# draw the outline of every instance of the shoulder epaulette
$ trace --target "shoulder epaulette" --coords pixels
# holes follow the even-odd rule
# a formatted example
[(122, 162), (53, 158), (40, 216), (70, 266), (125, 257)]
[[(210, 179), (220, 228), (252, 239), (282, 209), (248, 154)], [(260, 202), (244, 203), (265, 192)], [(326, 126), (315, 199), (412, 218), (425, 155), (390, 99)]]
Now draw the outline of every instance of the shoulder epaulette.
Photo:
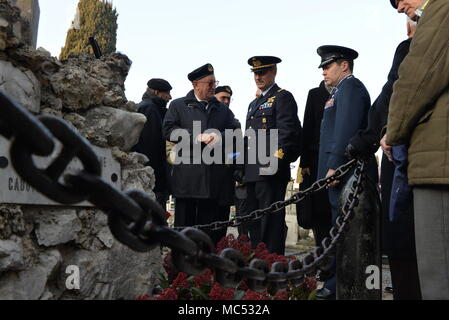
[(285, 89), (280, 89), (276, 92), (279, 93), (285, 91)]

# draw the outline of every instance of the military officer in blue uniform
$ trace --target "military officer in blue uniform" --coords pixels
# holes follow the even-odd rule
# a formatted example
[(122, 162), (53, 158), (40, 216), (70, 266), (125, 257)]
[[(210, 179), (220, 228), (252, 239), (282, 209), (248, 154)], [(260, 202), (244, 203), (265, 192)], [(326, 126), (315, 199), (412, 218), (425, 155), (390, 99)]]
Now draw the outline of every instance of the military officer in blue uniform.
[[(352, 49), (340, 46), (327, 45), (319, 47), (317, 51), (322, 59), (318, 68), (322, 68), (325, 84), (334, 88), (329, 99), (326, 103), (321, 125), (318, 172), (318, 180), (334, 174), (336, 169), (349, 161), (345, 156), (345, 149), (352, 137), (360, 130), (367, 126), (368, 112), (371, 105), (369, 93), (361, 81), (354, 77), (353, 72), (354, 60), (358, 57), (358, 53)], [(335, 182), (329, 189), (329, 199), (332, 209), (333, 224), (340, 212), (340, 196), (343, 187), (349, 176), (346, 176), (343, 181)], [(324, 288), (318, 292), (318, 297), (334, 298), (336, 289), (336, 277), (334, 276), (325, 282)], [(377, 165), (373, 153), (369, 159), (368, 174), (377, 183)]]
[[(277, 64), (281, 62), (279, 58), (271, 56), (256, 56), (249, 59), (248, 62), (254, 74), (255, 83), (262, 94), (250, 104), (246, 120), (246, 129), (253, 129), (256, 133), (254, 137), (246, 135), (245, 140), (245, 150), (244, 180), (247, 190), (247, 208), (248, 212), (269, 207), (272, 203), (285, 200), (286, 186), (291, 178), (290, 164), (298, 159), (300, 152), (300, 145), (302, 128), (297, 114), (298, 110), (296, 102), (292, 94), (278, 86), (275, 82), (277, 71)], [(287, 231), (285, 220), (285, 210), (265, 216), (263, 219), (248, 225), (251, 241), (254, 246), (263, 241), (271, 253), (284, 254)], [(258, 140), (262, 138), (257, 133), (266, 134), (266, 145), (265, 154), (272, 157), (277, 163), (277, 171), (264, 170), (268, 167), (259, 161), (260, 144), (264, 142)], [(278, 130), (277, 147), (271, 155), (270, 153), (273, 147), (270, 143), (270, 135), (274, 136), (274, 129)], [(255, 162), (250, 160), (256, 158)]]

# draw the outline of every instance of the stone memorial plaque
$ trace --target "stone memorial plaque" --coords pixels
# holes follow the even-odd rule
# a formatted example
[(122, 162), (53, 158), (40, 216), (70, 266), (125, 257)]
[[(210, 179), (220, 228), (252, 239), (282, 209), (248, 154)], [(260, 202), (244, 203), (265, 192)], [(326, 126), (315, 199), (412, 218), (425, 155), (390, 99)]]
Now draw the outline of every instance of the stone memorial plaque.
[[(9, 151), (11, 142), (0, 136), (0, 203), (17, 204), (44, 205), (62, 205), (49, 199), (37, 191), (25, 182), (21, 178), (15, 171), (11, 163)], [(111, 150), (92, 146), (100, 161), (102, 169), (102, 178), (107, 182), (113, 184), (116, 188), (121, 189), (121, 168), (119, 163), (112, 157)], [(61, 148), (61, 144), (56, 140), (56, 148), (52, 155), (48, 157), (43, 157), (33, 156), (36, 166), (41, 169), (45, 169), (60, 152)], [(64, 173), (75, 173), (83, 168), (79, 159), (75, 158), (69, 165)], [(86, 201), (75, 205), (76, 206), (94, 206)], [(60, 182), (64, 181), (61, 175)]]

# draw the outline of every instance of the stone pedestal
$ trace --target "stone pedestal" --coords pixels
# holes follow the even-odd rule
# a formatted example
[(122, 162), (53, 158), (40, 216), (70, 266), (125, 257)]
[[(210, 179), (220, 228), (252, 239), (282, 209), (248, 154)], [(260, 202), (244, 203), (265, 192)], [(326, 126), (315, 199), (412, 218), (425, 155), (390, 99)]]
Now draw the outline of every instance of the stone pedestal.
[[(382, 300), (381, 279), (381, 274), (375, 274), (373, 280), (379, 282), (379, 287), (371, 287), (370, 272), (375, 268), (380, 272), (382, 269), (380, 239), (380, 228), (381, 222), (380, 201), (376, 187), (369, 179), (365, 179), (363, 183), (363, 191), (359, 198), (359, 204), (354, 211), (354, 217), (351, 221), (349, 230), (346, 234), (342, 243), (337, 246), (337, 254), (336, 258), (337, 264), (337, 300)], [(342, 194), (342, 204), (347, 198), (355, 179), (353, 176), (347, 183)]]

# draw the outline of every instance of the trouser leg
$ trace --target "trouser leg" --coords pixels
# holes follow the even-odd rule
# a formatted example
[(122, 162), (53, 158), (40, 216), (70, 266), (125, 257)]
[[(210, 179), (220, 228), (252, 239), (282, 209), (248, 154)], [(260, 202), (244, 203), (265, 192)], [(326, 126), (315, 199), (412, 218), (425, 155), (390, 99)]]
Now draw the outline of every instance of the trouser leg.
[[(262, 242), (261, 220), (244, 223), (249, 233), (251, 244), (254, 249), (258, 244)], [(249, 214), (255, 210), (259, 209), (258, 202), (256, 195), (256, 183), (254, 182), (252, 183), (247, 183), (247, 196), (245, 208), (246, 213)]]
[[(197, 199), (197, 219), (196, 224), (200, 225), (204, 225), (209, 224), (213, 222), (219, 221), (218, 205), (218, 201), (215, 199)], [(221, 238), (222, 230), (214, 231), (208, 230), (204, 230), (209, 236), (214, 244), (215, 246)]]
[[(229, 221), (230, 211), (230, 206), (223, 206), (221, 205), (217, 207), (217, 213), (218, 213), (216, 222), (217, 221), (221, 221), (219, 222), (228, 221)], [(218, 238), (218, 242), (220, 240), (227, 235), (227, 228), (222, 228), (224, 229), (218, 230), (216, 233), (216, 237)]]
[[(337, 218), (340, 213), (340, 195), (342, 190), (341, 183), (339, 185), (328, 190), (329, 197), (329, 201), (331, 206), (332, 212), (332, 225), (334, 225)], [(336, 284), (337, 280), (336, 269), (336, 264), (337, 262), (334, 256), (330, 271), (333, 275), (325, 282), (324, 287), (331, 291), (332, 293), (336, 293)]]
[[(284, 255), (285, 249), (285, 244), (287, 233), (287, 226), (285, 222), (285, 209), (278, 211), (278, 212), (266, 215), (262, 220), (261, 228), (262, 232), (262, 240), (267, 246), (268, 250), (272, 253), (276, 253), (280, 255)], [(255, 192), (258, 201), (259, 209), (263, 209), (268, 207), (275, 202), (284, 201), (286, 192), (287, 182), (285, 181), (270, 180), (266, 181), (256, 182)]]
[(331, 207), (329, 201), (328, 190), (323, 190), (315, 194), (311, 195), (313, 202), (314, 227), (312, 229), (314, 234), (316, 246), (320, 246), (325, 237), (329, 237), (329, 232), (332, 226), (332, 212)]
[(165, 211), (167, 206), (168, 196), (169, 195), (165, 192), (157, 192), (155, 193), (156, 197), (156, 200), (164, 210)]
[[(237, 199), (236, 197), (235, 202), (236, 212), (236, 216), (239, 217), (245, 216), (252, 213), (248, 211), (247, 199)], [(239, 226), (238, 225), (238, 230), (239, 236), (240, 236), (244, 235), (249, 237), (249, 229), (247, 225), (248, 224), (243, 224)]]
[(389, 263), (392, 282), (393, 288), (393, 292), (394, 300), (421, 300), (421, 293), (419, 281), (418, 268), (416, 259), (395, 259), (389, 258)]
[(449, 299), (449, 189), (441, 187), (424, 187), (419, 186), (414, 188), (415, 228), (416, 245), (418, 266), (422, 295), (424, 300), (442, 299), (446, 300)]
[(186, 227), (195, 225), (197, 212), (196, 207), (196, 199), (184, 198), (175, 198), (175, 214), (174, 227)]
[(329, 234), (330, 228), (323, 226), (317, 226), (312, 229), (315, 240), (316, 247), (321, 245), (324, 238), (329, 237)]

